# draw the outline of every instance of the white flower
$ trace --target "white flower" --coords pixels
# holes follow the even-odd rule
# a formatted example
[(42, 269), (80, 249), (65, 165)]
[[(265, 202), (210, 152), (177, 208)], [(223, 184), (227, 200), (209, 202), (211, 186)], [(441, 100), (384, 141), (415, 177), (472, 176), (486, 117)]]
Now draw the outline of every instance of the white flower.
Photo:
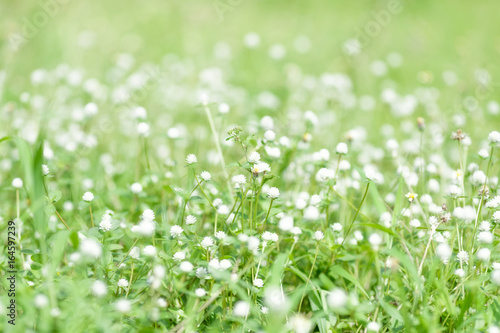
[(131, 191), (135, 194), (141, 193), (143, 189), (143, 188), (141, 184), (136, 182), (137, 183), (133, 183), (130, 187)]
[(448, 195), (455, 198), (461, 195), (461, 191), (460, 187), (459, 187), (455, 185), (450, 185), (448, 189)]
[(334, 178), (335, 176), (335, 171), (331, 169), (323, 168), (319, 170), (318, 171), (315, 177), (317, 181), (322, 182), (326, 182), (329, 180)]
[(44, 164), (41, 165), (42, 170), (42, 174), (45, 176), (49, 174), (50, 171), (48, 166)]
[(447, 263), (452, 254), (452, 250), (448, 244), (446, 243), (440, 243), (436, 248), (436, 253), (437, 255), (443, 263)]
[(279, 229), (280, 229), (284, 231), (291, 231), (293, 227), (294, 223), (294, 221), (292, 216), (291, 216), (286, 215), (281, 218), (279, 223), (278, 225)]
[(478, 258), (479, 259), (483, 261), (489, 261), (491, 252), (488, 248), (480, 248), (477, 252), (476, 254)]
[(154, 223), (154, 221), (148, 220), (142, 220), (138, 225), (134, 226), (131, 230), (136, 233), (140, 234), (140, 235), (148, 237), (153, 235), (155, 231), (156, 227)]
[(221, 103), (218, 108), (218, 111), (222, 114), (226, 114), (228, 113), (230, 109), (229, 105), (225, 103)]
[(195, 290), (195, 294), (197, 297), (201, 297), (200, 298), (205, 296), (206, 294), (206, 290), (202, 288), (198, 288)]
[(382, 242), (382, 238), (379, 234), (375, 233), (374, 233), (370, 235), (368, 239), (369, 243), (372, 245), (374, 249), (378, 249), (378, 248)]
[(144, 122), (141, 122), (137, 124), (137, 130), (138, 134), (145, 137), (149, 136), (150, 132), (150, 128), (149, 124), (148, 124)]
[(319, 231), (316, 231), (314, 234), (314, 239), (318, 241), (320, 241), (324, 239), (324, 236), (323, 232)]
[(304, 211), (304, 219), (311, 221), (317, 220), (319, 217), (320, 212), (319, 211), (317, 207), (313, 206), (308, 206)]
[(339, 232), (343, 229), (343, 228), (342, 224), (341, 224), (337, 222), (338, 223), (334, 223), (331, 227), (334, 231)]
[(207, 236), (206, 238), (205, 236), (201, 242), (201, 246), (205, 249), (206, 249), (214, 245), (214, 241), (211, 237)]
[(253, 285), (259, 288), (262, 288), (264, 284), (263, 280), (259, 278), (253, 280)]
[(248, 157), (248, 162), (251, 163), (256, 163), (260, 162), (260, 159), (261, 157), (259, 153), (255, 151), (254, 151), (250, 153)]
[(409, 222), (410, 226), (411, 226), (415, 228), (417, 228), (421, 226), (421, 222), (417, 219), (413, 219)]
[(263, 314), (267, 314), (269, 313), (269, 309), (267, 307), (263, 306), (261, 308), (261, 313)]
[(495, 196), (495, 197), (491, 199), (487, 202), (485, 206), (488, 208), (498, 208), (500, 205), (500, 196)]
[(201, 178), (205, 181), (209, 181), (211, 178), (211, 174), (209, 172), (205, 171), (203, 171), (200, 176), (201, 176)]
[(275, 187), (271, 187), (267, 192), (267, 196), (268, 194), (269, 198), (274, 199), (278, 198), (280, 194), (279, 189)]
[(142, 215), (142, 218), (143, 220), (152, 221), (155, 219), (155, 215), (154, 211), (150, 209), (145, 209)]
[(222, 231), (218, 231), (215, 235), (216, 238), (220, 240), (223, 240), (227, 238), (227, 237), (226, 233)]
[(251, 168), (252, 173), (257, 174), (261, 173), (270, 172), (271, 170), (270, 165), (264, 162), (260, 162), (256, 164)]
[(456, 269), (454, 273), (456, 276), (461, 277), (461, 278), (465, 276), (465, 272), (464, 270), (459, 268), (460, 269)]
[(378, 332), (380, 329), (380, 324), (376, 322), (372, 321), (373, 322), (368, 323), (367, 327), (367, 331), (376, 332)]
[(492, 271), (491, 275), (491, 279), (494, 284), (499, 285), (500, 285), (500, 269), (496, 269)]
[(181, 235), (183, 232), (184, 231), (183, 228), (177, 225), (175, 225), (171, 227), (170, 232), (171, 236), (175, 238)]
[(460, 262), (461, 263), (468, 263), (469, 258), (469, 254), (466, 251), (462, 250), (457, 254), (457, 258)]
[(479, 226), (479, 230), (484, 231), (489, 231), (491, 228), (491, 224), (487, 221), (482, 221), (480, 225)]
[(35, 307), (39, 308), (43, 308), (47, 306), (49, 303), (48, 297), (43, 294), (37, 294), (34, 299), (34, 303)]
[(23, 186), (23, 180), (19, 178), (14, 178), (12, 181), (12, 186), (15, 188), (22, 188)]
[(189, 165), (196, 163), (197, 163), (197, 157), (193, 154), (189, 154), (186, 158), (186, 163)]
[(336, 153), (339, 154), (344, 155), (348, 153), (348, 147), (346, 143), (340, 142), (342, 143), (338, 143), (336, 147)]
[(345, 291), (339, 288), (334, 288), (336, 289), (331, 290), (327, 297), (328, 306), (334, 309), (340, 309), (345, 307), (348, 301), (348, 297)]
[(144, 247), (142, 251), (142, 252), (145, 256), (152, 257), (156, 256), (157, 251), (155, 247), (153, 245), (149, 245), (145, 247)]
[(491, 244), (493, 241), (493, 235), (491, 232), (487, 231), (481, 231), (478, 235), (478, 240), (479, 242), (487, 244)]
[(126, 313), (131, 311), (131, 302), (125, 299), (120, 299), (122, 300), (119, 300), (115, 303), (115, 307), (117, 311), (122, 313)]
[(232, 177), (232, 180), (237, 186), (238, 187), (242, 184), (246, 183), (246, 177), (244, 175), (240, 174)]
[(97, 297), (102, 297), (106, 295), (107, 293), (107, 285), (102, 281), (97, 280), (97, 281), (94, 282), (91, 287), (92, 294), (96, 296)]
[(185, 252), (181, 251), (177, 251), (179, 252), (176, 252), (173, 256), (174, 261), (180, 261), (184, 260), (186, 256)]
[(410, 203), (414, 201), (418, 196), (418, 194), (413, 193), (409, 192), (405, 195)]
[(279, 238), (279, 236), (275, 233), (273, 233), (266, 231), (262, 234), (262, 239), (266, 241), (278, 242)]
[(492, 143), (496, 144), (500, 143), (500, 132), (496, 131), (491, 131), (488, 136), (488, 140)]
[(91, 238), (85, 238), (80, 241), (79, 250), (80, 248), (80, 253), (85, 256), (90, 257), (97, 258), (101, 256), (102, 252), (102, 247), (101, 243), (97, 242), (97, 241)]
[(119, 279), (117, 283), (117, 286), (121, 288), (126, 288), (129, 284), (127, 280), (123, 278), (121, 279)]
[(188, 261), (183, 261), (179, 266), (180, 270), (185, 273), (188, 273), (192, 271), (194, 267), (193, 264)]
[(218, 207), (223, 204), (223, 203), (222, 199), (218, 198), (217, 198), (213, 200), (213, 203), (214, 207)]
[(188, 215), (185, 219), (185, 223), (188, 225), (190, 225), (194, 224), (197, 220), (197, 218), (196, 217), (192, 215)]
[(250, 311), (250, 305), (248, 302), (242, 301), (238, 301), (234, 306), (233, 313), (235, 316), (244, 317), (248, 316), (248, 315)]
[(310, 204), (314, 206), (318, 205), (321, 201), (322, 200), (320, 195), (314, 194), (316, 195), (312, 195), (310, 199)]
[(94, 199), (94, 197), (93, 193), (89, 192), (85, 192), (82, 197), (83, 201), (90, 202)]
[(222, 259), (224, 260), (221, 260), (219, 264), (220, 268), (220, 269), (225, 270), (230, 269), (232, 265), (231, 261), (227, 259)]
[(476, 171), (475, 171), (470, 178), (470, 181), (473, 185), (478, 186), (485, 184), (486, 180), (486, 176), (484, 172), (480, 170)]
[(111, 230), (112, 226), (111, 220), (107, 219), (102, 219), (102, 220), (99, 225), (99, 229), (105, 232)]
[(486, 159), (489, 157), (489, 154), (488, 150), (484, 149), (480, 149), (482, 150), (479, 150), (478, 154), (481, 158)]
[(275, 132), (271, 130), (267, 130), (264, 134), (264, 139), (268, 141), (274, 141), (276, 138), (276, 134)]
[(493, 213), (492, 218), (494, 221), (498, 223), (499, 221), (500, 223), (500, 211), (497, 211)]

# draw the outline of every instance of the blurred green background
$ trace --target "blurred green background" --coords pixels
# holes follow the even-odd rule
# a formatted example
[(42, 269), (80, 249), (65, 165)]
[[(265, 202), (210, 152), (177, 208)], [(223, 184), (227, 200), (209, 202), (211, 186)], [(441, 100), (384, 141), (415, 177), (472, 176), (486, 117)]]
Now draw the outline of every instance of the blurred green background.
[[(62, 62), (83, 67), (91, 74), (98, 73), (109, 66), (119, 53), (126, 52), (134, 53), (138, 61), (159, 61), (167, 52), (195, 58), (199, 63), (208, 63), (214, 44), (219, 41), (225, 41), (232, 47), (234, 58), (243, 61), (238, 55), (243, 52), (242, 39), (247, 32), (254, 31), (261, 35), (263, 46), (279, 43), (289, 47), (297, 36), (306, 35), (311, 39), (312, 49), (306, 57), (288, 51), (287, 61), (298, 62), (313, 72), (349, 69), (339, 46), (346, 40), (355, 36), (357, 29), (363, 29), (369, 21), (374, 20), (373, 13), (387, 9), (391, 1), (263, 1), (253, 0), (179, 1), (95, 1), (61, 0), (62, 4), (52, 1), (12, 1), (4, 0), (0, 2), (1, 63), (14, 77), (13, 87), (21, 86), (22, 76), (39, 67), (53, 67)], [(409, 1), (401, 0), (402, 13), (392, 15), (389, 22), (364, 50), (367, 60), (385, 57), (389, 51), (400, 52), (411, 66), (400, 76), (402, 80), (415, 80), (418, 71), (425, 70), (435, 71), (450, 68), (471, 76), (471, 70), (479, 66), (496, 72), (500, 45), (497, 15), (500, 3), (493, 0), (477, 2), (461, 1)], [(276, 68), (272, 63), (261, 62), (251, 73), (242, 66), (235, 75), (240, 80), (274, 81)], [(22, 32), (27, 21), (39, 26), (35, 35), (16, 51), (10, 47), (9, 38)], [(50, 8), (48, 21), (33, 18), (44, 8)], [(359, 61), (353, 70), (361, 74), (367, 70), (365, 61)], [(86, 30), (88, 39), (94, 39), (94, 44), (86, 48), (81, 48)]]

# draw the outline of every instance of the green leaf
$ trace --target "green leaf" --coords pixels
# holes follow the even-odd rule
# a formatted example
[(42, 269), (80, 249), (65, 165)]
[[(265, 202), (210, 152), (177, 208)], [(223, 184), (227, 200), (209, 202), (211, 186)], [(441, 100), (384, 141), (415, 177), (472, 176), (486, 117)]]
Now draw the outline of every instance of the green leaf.
[(394, 236), (396, 236), (396, 234), (391, 230), (379, 224), (373, 223), (360, 223), (356, 225), (360, 225), (365, 226), (377, 229)]
[(359, 281), (359, 279), (355, 277), (343, 268), (339, 266), (332, 266), (329, 273), (335, 275), (332, 277), (337, 278), (335, 277), (340, 276), (346, 279), (354, 284), (365, 296), (365, 297), (369, 298), (368, 294)]

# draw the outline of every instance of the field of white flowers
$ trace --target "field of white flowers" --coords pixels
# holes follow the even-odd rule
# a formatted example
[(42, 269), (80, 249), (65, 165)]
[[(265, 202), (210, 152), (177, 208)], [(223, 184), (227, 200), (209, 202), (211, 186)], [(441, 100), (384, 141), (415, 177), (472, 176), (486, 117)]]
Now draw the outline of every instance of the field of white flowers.
[(49, 0), (31, 4), (0, 4), (0, 31), (5, 37), (0, 45), (0, 289), (1, 332), (417, 332), (500, 332), (500, 261), (498, 224), (500, 220), (500, 96), (497, 91), (499, 40), (492, 27), (499, 5), (490, 0), (480, 4), (463, 3), (463, 11), (452, 12), (456, 2), (370, 1), (359, 2), (213, 1), (105, 3)]

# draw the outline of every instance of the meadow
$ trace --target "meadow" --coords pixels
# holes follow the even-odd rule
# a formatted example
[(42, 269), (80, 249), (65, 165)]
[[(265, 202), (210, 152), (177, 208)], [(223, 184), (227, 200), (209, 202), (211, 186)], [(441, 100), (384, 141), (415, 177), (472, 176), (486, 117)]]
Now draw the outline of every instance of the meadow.
[(371, 332), (500, 332), (500, 258), (496, 228), (500, 220), (500, 109), (498, 87), (500, 42), (496, 15), (500, 6), (498, 2), (380, 0), (344, 1), (199, 0), (138, 2), (57, 0), (22, 3), (0, 0), (0, 287), (0, 332)]

